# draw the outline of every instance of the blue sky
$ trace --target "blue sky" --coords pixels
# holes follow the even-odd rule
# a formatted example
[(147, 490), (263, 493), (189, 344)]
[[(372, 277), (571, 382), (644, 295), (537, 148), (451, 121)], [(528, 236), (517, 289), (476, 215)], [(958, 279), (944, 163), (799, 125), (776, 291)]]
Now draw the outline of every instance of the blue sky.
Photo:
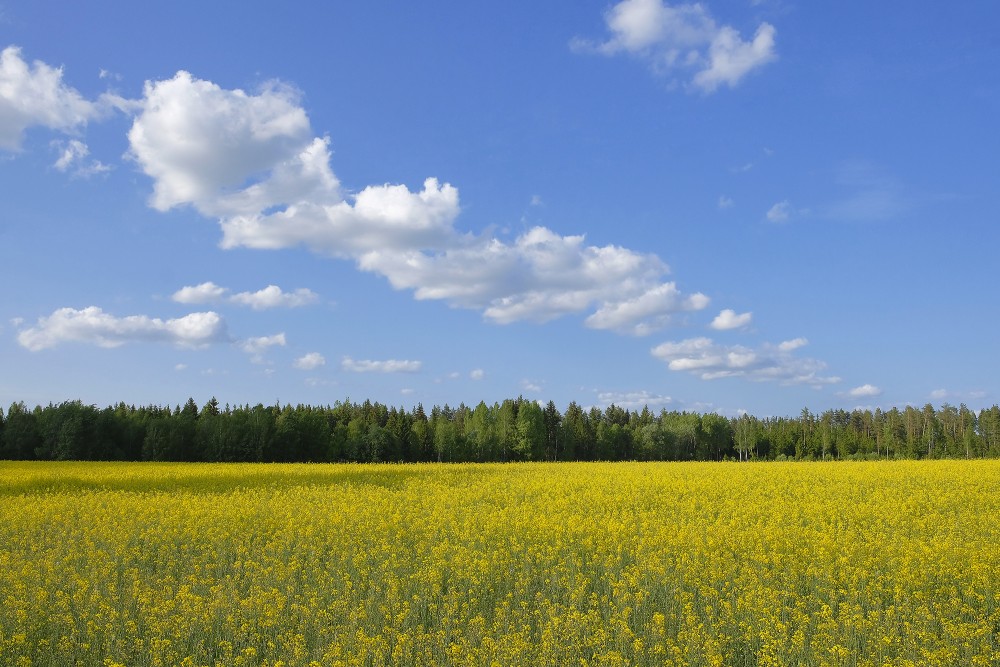
[(1000, 8), (993, 3), (802, 3), (774, 0), (497, 3), (439, 2), (430, 5), (377, 1), (321, 3), (175, 3), (153, 6), (112, 3), (0, 2), (0, 317), (0, 401), (181, 404), (189, 395), (198, 402), (327, 404), (348, 398), (408, 407), (517, 397), (583, 405), (787, 415), (810, 409), (965, 403), (976, 409), (1000, 401), (997, 279), (1000, 86)]

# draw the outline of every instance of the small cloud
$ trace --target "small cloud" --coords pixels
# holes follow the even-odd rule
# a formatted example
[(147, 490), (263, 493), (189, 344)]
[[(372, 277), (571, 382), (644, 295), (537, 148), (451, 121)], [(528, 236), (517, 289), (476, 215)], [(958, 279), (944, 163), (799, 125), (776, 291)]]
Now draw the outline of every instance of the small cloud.
[(71, 140), (64, 143), (58, 141), (53, 144), (61, 149), (61, 154), (53, 166), (58, 170), (64, 172), (68, 170), (74, 163), (84, 158), (89, 154), (89, 150), (86, 144), (78, 140)]
[(882, 390), (874, 385), (869, 384), (865, 384), (847, 391), (847, 395), (853, 398), (861, 398), (876, 397), (882, 395)]
[(776, 59), (775, 44), (776, 29), (768, 23), (760, 23), (751, 41), (744, 41), (737, 30), (727, 25), (719, 26), (702, 4), (669, 5), (661, 0), (621, 0), (605, 13), (605, 22), (610, 35), (606, 41), (598, 42), (577, 38), (571, 41), (570, 48), (575, 52), (612, 56), (623, 52), (646, 62), (657, 75), (689, 77), (689, 85), (706, 93), (714, 92), (721, 85), (735, 86), (749, 73)]
[(542, 391), (541, 385), (533, 381), (527, 380), (523, 380), (521, 384), (524, 391), (538, 393)]
[(355, 360), (346, 356), (341, 360), (341, 369), (348, 372), (365, 373), (371, 372), (380, 373), (411, 373), (418, 372), (422, 366), (422, 362), (409, 360)]
[(473, 380), (482, 380), (485, 376), (485, 371), (482, 369), (475, 369), (471, 371), (469, 377)]
[(303, 370), (310, 371), (325, 365), (326, 361), (325, 357), (321, 354), (317, 352), (311, 352), (297, 359), (293, 362), (293, 366), (298, 369)]
[(89, 147), (81, 141), (74, 139), (66, 142), (55, 141), (51, 144), (58, 149), (60, 156), (52, 166), (59, 171), (64, 173), (71, 170), (73, 178), (88, 178), (94, 175), (110, 171), (111, 167), (95, 160), (86, 165), (86, 159), (89, 154)]
[(411, 388), (404, 388), (399, 391), (403, 395), (413, 395), (415, 392), (415, 390)]
[(753, 381), (776, 381), (784, 385), (804, 385), (819, 389), (824, 385), (838, 383), (841, 378), (820, 375), (827, 365), (819, 360), (793, 356), (791, 352), (805, 344), (805, 339), (798, 339), (777, 345), (766, 344), (753, 348), (737, 345), (724, 345), (703, 337), (673, 342), (666, 342), (651, 349), (653, 356), (667, 363), (669, 370), (677, 372), (688, 372), (706, 380), (734, 377), (741, 377)]
[(270, 336), (266, 336), (250, 338), (240, 342), (238, 345), (241, 350), (251, 355), (251, 359), (252, 363), (260, 364), (265, 362), (263, 355), (270, 347), (277, 346), (286, 346), (286, 340), (284, 332)]
[(790, 202), (785, 200), (773, 205), (766, 214), (767, 219), (771, 222), (776, 223), (783, 223), (788, 222), (791, 218), (792, 211)]
[(300, 288), (290, 293), (283, 292), (278, 286), (270, 285), (256, 292), (243, 292), (233, 295), (230, 300), (233, 303), (249, 306), (255, 310), (260, 310), (279, 307), (295, 308), (315, 303), (318, 299), (318, 295), (306, 288)]
[(183, 347), (202, 347), (206, 345), (230, 340), (225, 321), (215, 311), (192, 313), (179, 318), (164, 320), (143, 315), (116, 317), (95, 306), (91, 306), (83, 309), (61, 308), (46, 317), (39, 318), (35, 326), (21, 331), (18, 336), (18, 342), (24, 347), (32, 351), (38, 351), (69, 342), (79, 342), (92, 344), (106, 348), (114, 348), (130, 342), (167, 342)]
[(279, 286), (271, 285), (255, 292), (242, 292), (229, 296), (230, 290), (209, 281), (195, 286), (185, 286), (172, 295), (173, 301), (181, 303), (216, 303), (224, 301), (253, 308), (255, 310), (261, 310), (280, 307), (294, 308), (314, 303), (318, 300), (318, 295), (306, 288), (300, 288), (292, 292), (284, 292)]
[(720, 196), (717, 203), (717, 207), (722, 210), (728, 209), (734, 207), (735, 203), (733, 199), (727, 196)]
[(187, 369), (188, 365), (183, 363), (179, 363), (174, 366), (174, 370), (179, 372)]
[(746, 327), (752, 322), (752, 312), (737, 314), (733, 309), (724, 309), (717, 315), (711, 323), (710, 327), (717, 330), (728, 330)]
[(934, 401), (947, 402), (954, 401), (963, 403), (967, 401), (980, 401), (987, 397), (988, 393), (982, 390), (962, 391), (955, 391), (942, 388), (933, 391), (929, 393), (929, 398)]
[(541, 196), (536, 194), (531, 197), (530, 202), (530, 206), (535, 207), (543, 206), (544, 204), (543, 200), (542, 200)]
[(672, 397), (653, 393), (645, 390), (629, 392), (599, 392), (598, 401), (605, 406), (613, 404), (619, 407), (630, 410), (641, 410), (644, 406), (651, 409), (662, 408), (674, 402)]
[(186, 304), (201, 304), (219, 302), (224, 296), (228, 290), (211, 282), (205, 282), (195, 286), (186, 286), (175, 292), (171, 297), (173, 301)]
[(808, 344), (808, 338), (800, 337), (794, 339), (782, 342), (778, 346), (778, 350), (785, 352), (794, 350), (803, 347)]

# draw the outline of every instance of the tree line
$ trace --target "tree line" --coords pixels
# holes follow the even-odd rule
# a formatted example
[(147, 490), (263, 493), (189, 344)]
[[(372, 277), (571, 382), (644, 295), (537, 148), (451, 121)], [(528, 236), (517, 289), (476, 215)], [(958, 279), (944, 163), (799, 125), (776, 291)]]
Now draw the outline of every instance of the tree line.
[(584, 408), (573, 402), (561, 413), (551, 400), (545, 405), (519, 397), (502, 403), (433, 407), (428, 414), (420, 404), (409, 410), (371, 402), (337, 401), (333, 406), (286, 405), (221, 407), (215, 397), (199, 408), (193, 399), (175, 407), (115, 405), (102, 409), (75, 400), (28, 409), (23, 402), (12, 404), (6, 412), (0, 409), (0, 458), (23, 460), (99, 460), (245, 462), (452, 462), (669, 460), (673, 461), (738, 459), (963, 458), (1000, 457), (1000, 406), (974, 412), (963, 404), (868, 410), (829, 410), (816, 414), (804, 408), (797, 417), (758, 418), (749, 414), (736, 417), (675, 411), (628, 410), (618, 406)]

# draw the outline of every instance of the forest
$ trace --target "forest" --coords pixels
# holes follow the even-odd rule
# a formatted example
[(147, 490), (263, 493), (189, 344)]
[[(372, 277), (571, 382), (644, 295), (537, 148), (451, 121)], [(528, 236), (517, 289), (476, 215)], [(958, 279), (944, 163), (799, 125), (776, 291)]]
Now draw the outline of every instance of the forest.
[(428, 414), (420, 403), (409, 411), (369, 401), (358, 404), (347, 399), (327, 406), (290, 405), (221, 407), (215, 397), (199, 408), (193, 399), (175, 407), (115, 405), (101, 409), (75, 400), (28, 409), (23, 402), (12, 404), (5, 413), (0, 408), (0, 459), (249, 462), (445, 462), (683, 460), (788, 460), (904, 458), (1000, 458), (1000, 406), (975, 412), (964, 405), (880, 410), (828, 410), (818, 415), (805, 409), (795, 418), (725, 417), (717, 414), (671, 411), (629, 410), (616, 406), (583, 408), (574, 401), (561, 413), (551, 400), (546, 405), (519, 397), (502, 403), (433, 407)]

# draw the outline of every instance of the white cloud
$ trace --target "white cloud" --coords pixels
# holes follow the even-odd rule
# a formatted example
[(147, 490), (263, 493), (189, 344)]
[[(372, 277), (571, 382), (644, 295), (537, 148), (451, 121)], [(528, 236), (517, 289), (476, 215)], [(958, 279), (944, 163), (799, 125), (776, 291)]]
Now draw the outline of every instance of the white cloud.
[(68, 308), (58, 309), (49, 316), (39, 318), (36, 326), (20, 331), (17, 342), (33, 352), (70, 342), (82, 342), (109, 348), (117, 347), (129, 342), (165, 342), (187, 347), (199, 347), (211, 343), (226, 341), (228, 337), (224, 320), (216, 312), (200, 312), (173, 319), (163, 320), (142, 315), (134, 315), (119, 318), (106, 313), (98, 307), (92, 306), (79, 310)]
[(257, 310), (279, 307), (299, 307), (315, 303), (318, 299), (318, 295), (306, 288), (300, 288), (291, 293), (285, 292), (275, 285), (268, 285), (267, 287), (256, 292), (243, 292), (233, 295), (230, 300), (234, 303), (245, 305)]
[(775, 223), (783, 223), (789, 221), (791, 218), (792, 211), (790, 202), (785, 200), (773, 205), (766, 214), (768, 220)]
[(61, 146), (61, 152), (58, 159), (52, 166), (61, 171), (66, 171), (70, 166), (86, 157), (91, 152), (85, 143), (77, 139), (72, 139)]
[(396, 289), (413, 289), (417, 299), (441, 299), (456, 307), (480, 309), (486, 318), (501, 324), (524, 320), (542, 322), (564, 315), (597, 308), (586, 320), (586, 326), (642, 335), (666, 325), (674, 313), (703, 308), (709, 299), (702, 294), (682, 295), (673, 283), (661, 283), (660, 279), (669, 269), (654, 255), (642, 254), (616, 246), (586, 246), (583, 236), (561, 236), (543, 227), (535, 227), (508, 244), (496, 239), (477, 239), (462, 246), (432, 254), (416, 251), (401, 253), (372, 251), (358, 259), (359, 268), (383, 274)]
[(645, 390), (629, 392), (598, 392), (598, 399), (600, 403), (606, 406), (613, 404), (626, 410), (640, 410), (644, 407), (648, 407), (652, 410), (664, 407), (674, 402), (670, 396), (650, 392)]
[(66, 172), (73, 168), (72, 176), (86, 178), (93, 175), (110, 171), (111, 167), (95, 160), (86, 165), (86, 159), (89, 154), (89, 147), (83, 142), (75, 138), (66, 142), (57, 141), (52, 144), (60, 151), (60, 156), (52, 166), (61, 172)]
[(128, 134), (132, 157), (155, 182), (151, 205), (161, 211), (189, 203), (206, 215), (230, 215), (261, 210), (278, 203), (336, 195), (338, 184), (327, 164), (328, 150), (324, 139), (313, 139), (306, 113), (298, 103), (298, 94), (289, 87), (273, 83), (253, 96), (241, 90), (226, 90), (210, 82), (196, 79), (182, 70), (173, 79), (146, 83), (139, 111)]
[(482, 380), (485, 376), (485, 371), (482, 369), (475, 369), (469, 373), (472, 380)]
[(22, 59), (20, 49), (12, 45), (0, 52), (0, 149), (19, 150), (25, 129), (38, 126), (65, 132), (72, 132), (100, 114), (99, 106), (84, 99), (77, 91), (63, 84), (61, 68), (54, 68), (40, 61), (29, 64)]
[(174, 366), (175, 371), (179, 371), (178, 372), (186, 370), (188, 368), (187, 364), (181, 363), (179, 363)]
[(717, 330), (728, 330), (740, 328), (748, 326), (752, 320), (752, 312), (737, 314), (733, 309), (723, 309), (711, 322), (710, 327)]
[(293, 366), (298, 369), (303, 370), (310, 371), (325, 365), (326, 361), (325, 357), (321, 354), (317, 352), (311, 352), (297, 359), (293, 362)]
[(672, 76), (680, 72), (690, 79), (689, 84), (707, 93), (713, 92), (721, 85), (735, 86), (750, 72), (776, 59), (774, 26), (761, 22), (751, 42), (744, 41), (736, 29), (726, 25), (720, 27), (702, 4), (668, 4), (660, 0), (621, 0), (606, 13), (605, 20), (610, 36), (606, 41), (596, 43), (576, 38), (570, 46), (579, 51), (591, 51), (610, 56), (624, 52), (646, 61), (655, 72)]
[(243, 351), (251, 355), (251, 361), (254, 363), (264, 363), (264, 353), (270, 348), (276, 346), (286, 346), (286, 335), (282, 332), (271, 336), (253, 337), (239, 342), (238, 346)]
[(729, 377), (741, 377), (755, 381), (777, 381), (783, 384), (801, 384), (816, 387), (839, 382), (840, 378), (820, 376), (827, 365), (821, 361), (809, 358), (797, 358), (790, 353), (805, 342), (803, 338), (788, 343), (803, 342), (790, 346), (786, 343), (775, 345), (765, 344), (754, 349), (739, 345), (727, 346), (703, 337), (674, 342), (666, 342), (651, 349), (653, 356), (667, 363), (670, 370), (689, 372), (707, 380)]
[[(961, 403), (968, 402), (980, 402), (988, 396), (987, 392), (981, 390), (963, 391), (953, 391), (942, 388), (930, 391), (929, 398), (935, 401), (944, 401), (942, 402), (956, 401)], [(981, 406), (986, 408), (986, 403)]]
[[(662, 280), (670, 269), (657, 257), (612, 245), (588, 246), (582, 236), (563, 236), (543, 227), (532, 228), (511, 242), (459, 232), (453, 225), (460, 208), (457, 188), (433, 178), (426, 179), (421, 191), (411, 191), (404, 185), (372, 185), (345, 200), (329, 165), (330, 153), (325, 139), (311, 139), (308, 119), (294, 92), (275, 84), (255, 95), (228, 90), (180, 71), (172, 80), (148, 83), (129, 137), (135, 159), (155, 183), (151, 205), (162, 210), (190, 203), (205, 215), (217, 217), (223, 233), (222, 246), (276, 249), (303, 246), (317, 253), (356, 260), (359, 268), (384, 276), (395, 289), (413, 290), (415, 298), (443, 300), (453, 307), (476, 309), (493, 322), (546, 321), (568, 314), (587, 314), (586, 326), (639, 335), (667, 326), (676, 313), (704, 308), (709, 299), (701, 294), (682, 295), (674, 283)], [(242, 302), (263, 302), (262, 296), (239, 297)], [(207, 284), (207, 295), (219, 299), (212, 284)], [(198, 298), (198, 285), (189, 296)]]
[(787, 352), (800, 348), (808, 344), (808, 339), (802, 337), (797, 338), (779, 343), (778, 348), (780, 351)]
[(521, 384), (524, 391), (535, 393), (539, 393), (543, 390), (539, 383), (529, 380), (523, 380)]
[(422, 362), (418, 361), (402, 360), (383, 360), (379, 361), (371, 360), (355, 360), (346, 356), (342, 358), (341, 366), (342, 370), (350, 372), (364, 373), (368, 372), (385, 373), (409, 373), (418, 372), (422, 366)]
[(667, 325), (672, 314), (683, 311), (693, 311), (705, 308), (709, 302), (709, 297), (699, 293), (685, 297), (677, 289), (673, 282), (656, 286), (631, 299), (605, 302), (598, 310), (585, 320), (588, 327), (600, 329), (607, 329), (635, 335), (647, 335)]
[(229, 289), (217, 285), (211, 281), (192, 286), (186, 286), (175, 292), (171, 297), (173, 301), (186, 304), (196, 304), (215, 303), (222, 301)]
[(306, 288), (299, 288), (292, 292), (284, 292), (279, 286), (271, 285), (255, 292), (245, 292), (229, 295), (229, 290), (210, 281), (193, 286), (186, 286), (175, 292), (171, 298), (176, 302), (190, 304), (217, 303), (224, 301), (240, 305), (248, 306), (256, 310), (260, 310), (279, 307), (299, 307), (315, 303), (318, 299), (318, 295)]
[(752, 42), (744, 42), (736, 30), (727, 26), (722, 27), (713, 37), (709, 50), (709, 65), (694, 76), (694, 83), (707, 92), (714, 91), (721, 83), (733, 87), (749, 72), (776, 59), (774, 39), (777, 30), (769, 24), (763, 22), (758, 28)]
[(850, 389), (847, 393), (847, 395), (853, 398), (874, 397), (880, 396), (882, 393), (882, 389), (870, 384), (864, 384), (864, 385)]
[(420, 192), (412, 192), (404, 185), (384, 185), (367, 187), (354, 197), (354, 204), (344, 201), (325, 205), (305, 200), (298, 201), (277, 212), (267, 215), (260, 213), (240, 215), (227, 218), (221, 221), (223, 235), (222, 248), (246, 247), (264, 249), (276, 249), (304, 246), (316, 252), (341, 257), (350, 257), (370, 251), (423, 249), (445, 247), (458, 241), (451, 226), (459, 211), (458, 190), (447, 183), (442, 185), (435, 178), (427, 178)]
[(717, 202), (717, 207), (723, 210), (731, 208), (736, 204), (733, 199), (727, 196), (720, 196)]

